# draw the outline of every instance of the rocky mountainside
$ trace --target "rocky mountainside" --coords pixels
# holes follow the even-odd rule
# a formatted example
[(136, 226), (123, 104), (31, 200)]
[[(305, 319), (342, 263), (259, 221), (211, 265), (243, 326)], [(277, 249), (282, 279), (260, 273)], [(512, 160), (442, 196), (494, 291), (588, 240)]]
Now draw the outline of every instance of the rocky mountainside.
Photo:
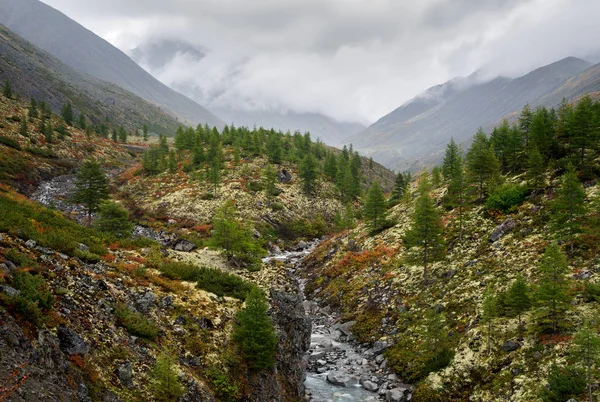
[(0, 4), (0, 22), (27, 40), (56, 57), (64, 63), (75, 69), (123, 88), (154, 104), (184, 123), (192, 125), (207, 123), (212, 126), (222, 126), (223, 122), (212, 113), (188, 98), (162, 84), (139, 66), (125, 54), (104, 40), (58, 11), (37, 0), (24, 0), (20, 1), (2, 0)]
[[(384, 117), (365, 130), (346, 141), (353, 144), (357, 150), (390, 168), (401, 170), (416, 170), (440, 161), (444, 147), (452, 137), (459, 143), (467, 145), (479, 126), (488, 129), (499, 123), (502, 119), (518, 112), (528, 103), (533, 106), (542, 105), (552, 107), (556, 106), (564, 96), (571, 100), (593, 89), (594, 69), (589, 69), (592, 63), (576, 58), (568, 58), (535, 70), (519, 78), (511, 79), (502, 77), (482, 82), (477, 73), (466, 78), (456, 79), (442, 85), (432, 88)], [(584, 84), (590, 82), (591, 87)]]
[(38, 100), (44, 100), (55, 113), (59, 113), (64, 104), (71, 102), (74, 106), (76, 113), (84, 113), (93, 125), (108, 122), (122, 126), (131, 131), (139, 130), (145, 125), (153, 132), (161, 134), (173, 133), (180, 124), (177, 120), (153, 104), (115, 85), (98, 79), (73, 69), (46, 52), (41, 50), (4, 27), (0, 24), (0, 79), (4, 82), (8, 80), (16, 92), (27, 99), (32, 97)]

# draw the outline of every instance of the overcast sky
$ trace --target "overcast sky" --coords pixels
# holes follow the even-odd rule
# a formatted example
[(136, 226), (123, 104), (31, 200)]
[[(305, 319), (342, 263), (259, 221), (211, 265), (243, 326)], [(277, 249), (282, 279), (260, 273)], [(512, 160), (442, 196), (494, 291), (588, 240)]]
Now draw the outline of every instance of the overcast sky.
[(427, 88), (484, 67), (488, 75), (516, 75), (571, 55), (582, 57), (599, 53), (600, 25), (597, 21), (600, 11), (600, 1), (596, 0), (169, 0), (43, 0), (126, 52), (151, 38), (183, 39), (210, 50), (208, 56), (197, 64), (180, 57), (157, 76), (166, 83), (193, 82), (210, 103), (249, 108), (267, 108), (322, 113), (342, 121), (373, 122)]

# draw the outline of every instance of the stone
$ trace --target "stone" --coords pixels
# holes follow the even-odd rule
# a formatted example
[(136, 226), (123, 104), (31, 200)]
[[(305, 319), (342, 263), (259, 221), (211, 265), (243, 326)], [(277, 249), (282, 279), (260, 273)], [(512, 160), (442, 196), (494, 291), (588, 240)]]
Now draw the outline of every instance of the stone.
[(123, 385), (127, 387), (131, 386), (132, 382), (133, 372), (133, 367), (131, 362), (127, 362), (117, 366), (115, 370), (115, 374), (121, 383)]
[(375, 383), (367, 380), (362, 383), (363, 388), (368, 391), (373, 392), (377, 392), (377, 391), (379, 388), (379, 386)]
[(351, 329), (354, 326), (356, 322), (354, 321), (349, 321), (339, 325), (338, 328), (344, 335), (348, 336), (352, 334)]
[(376, 364), (379, 365), (383, 362), (385, 358), (384, 359), (383, 355), (377, 355), (375, 359)]
[(308, 248), (308, 244), (304, 241), (299, 241), (296, 247), (297, 251), (301, 251), (306, 249)]
[(389, 402), (406, 402), (409, 392), (409, 390), (405, 388), (395, 388), (386, 392), (386, 401)]
[(314, 352), (309, 355), (309, 361), (316, 361), (321, 359), (325, 357), (325, 351), (317, 351), (319, 352)]
[(438, 303), (433, 308), (433, 309), (435, 312), (435, 313), (439, 314), (443, 312), (445, 308), (443, 305)]
[(79, 243), (78, 246), (78, 248), (80, 251), (87, 252), (89, 251), (89, 247), (86, 245), (82, 243)]
[(501, 224), (496, 227), (492, 233), (490, 237), (490, 241), (495, 242), (502, 238), (504, 236), (511, 231), (516, 227), (516, 223), (514, 219), (509, 217)]
[(353, 252), (358, 252), (360, 249), (357, 243), (354, 239), (350, 239), (347, 244), (347, 250)]
[(7, 265), (3, 263), (0, 263), (0, 274), (3, 276), (9, 275), (10, 271)]
[(282, 170), (278, 172), (278, 175), (277, 180), (281, 183), (286, 183), (290, 182), (293, 178), (291, 174), (285, 169), (282, 169)]
[(327, 377), (327, 381), (332, 384), (340, 386), (347, 387), (354, 385), (358, 382), (356, 378), (344, 372), (340, 371), (334, 371), (328, 373)]
[(29, 239), (31, 240), (26, 241), (25, 246), (28, 248), (32, 249), (36, 247), (37, 243), (33, 240)]
[(502, 346), (502, 350), (508, 353), (516, 350), (520, 348), (521, 345), (518, 343), (514, 341), (510, 340), (507, 340)]
[(168, 308), (172, 306), (173, 304), (173, 297), (170, 295), (164, 297), (160, 300), (159, 304), (161, 308)]
[(135, 306), (137, 310), (143, 313), (148, 313), (154, 305), (156, 301), (156, 295), (152, 291), (148, 290), (148, 291), (138, 295), (135, 301)]
[(379, 340), (375, 342), (374, 341), (373, 347), (369, 350), (373, 355), (374, 356), (378, 356), (382, 354), (388, 347), (388, 343), (384, 341)]
[(398, 376), (396, 374), (392, 373), (387, 376), (387, 380), (390, 381), (396, 381), (398, 380)]
[(60, 348), (62, 352), (70, 356), (77, 355), (86, 355), (89, 351), (89, 346), (76, 332), (69, 328), (62, 326), (60, 326), (57, 331), (57, 336), (60, 343)]
[(321, 359), (316, 361), (317, 365), (322, 366), (324, 366), (328, 363), (326, 362), (328, 361)]
[[(7, 259), (6, 258), (4, 264), (5, 264), (9, 271), (13, 271), (17, 270), (17, 266), (11, 261)], [(2, 265), (1, 263), (0, 265)]]
[(190, 252), (198, 248), (197, 247), (194, 243), (193, 243), (183, 239), (182, 239), (178, 241), (177, 242), (174, 247), (174, 250), (179, 251), (186, 252)]

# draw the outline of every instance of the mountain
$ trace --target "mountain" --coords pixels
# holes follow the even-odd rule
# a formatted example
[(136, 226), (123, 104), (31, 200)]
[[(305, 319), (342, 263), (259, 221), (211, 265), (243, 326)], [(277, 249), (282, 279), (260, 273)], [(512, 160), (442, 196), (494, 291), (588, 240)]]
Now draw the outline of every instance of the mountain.
[(166, 134), (175, 132), (180, 123), (175, 118), (140, 97), (117, 86), (80, 72), (66, 65), (61, 61), (15, 34), (0, 24), (0, 80), (9, 80), (14, 91), (26, 99), (32, 97), (46, 102), (55, 113), (59, 113), (63, 105), (70, 100), (77, 112), (84, 112), (89, 120), (96, 124), (101, 122), (110, 121), (131, 131), (140, 129), (145, 123), (151, 132)]
[(365, 130), (348, 139), (361, 154), (371, 155), (374, 159), (388, 167), (401, 170), (415, 170), (440, 161), (445, 146), (452, 136), (458, 142), (467, 145), (473, 135), (480, 126), (488, 130), (502, 119), (522, 109), (525, 104), (555, 106), (562, 98), (556, 100), (559, 95), (569, 93), (571, 99), (575, 93), (564, 88), (570, 79), (588, 69), (592, 64), (582, 59), (570, 57), (537, 69), (521, 77), (513, 79), (503, 77), (482, 81), (478, 73), (465, 78), (459, 78), (429, 89), (423, 93), (382, 118)]
[[(168, 83), (173, 89), (207, 106), (223, 119), (227, 124), (232, 123), (238, 126), (274, 128), (283, 131), (291, 131), (310, 132), (314, 139), (318, 138), (325, 143), (332, 146), (338, 146), (342, 144), (352, 135), (365, 129), (364, 125), (358, 123), (340, 122), (318, 113), (301, 113), (292, 111), (282, 112), (271, 110), (245, 110), (233, 107), (224, 106), (214, 100), (207, 100), (205, 95), (195, 88), (195, 83), (189, 81)], [(131, 51), (132, 59), (153, 74), (157, 76), (166, 69), (176, 56), (183, 56), (192, 63), (201, 61), (205, 56), (206, 51), (184, 41), (161, 39), (154, 39), (137, 47)]]
[(139, 66), (125, 54), (104, 40), (58, 11), (37, 0), (0, 0), (0, 22), (27, 40), (58, 58), (66, 64), (80, 71), (117, 85), (155, 104), (183, 122), (190, 124), (205, 123), (212, 125), (222, 126), (223, 122), (208, 110), (186, 97), (161, 83)]

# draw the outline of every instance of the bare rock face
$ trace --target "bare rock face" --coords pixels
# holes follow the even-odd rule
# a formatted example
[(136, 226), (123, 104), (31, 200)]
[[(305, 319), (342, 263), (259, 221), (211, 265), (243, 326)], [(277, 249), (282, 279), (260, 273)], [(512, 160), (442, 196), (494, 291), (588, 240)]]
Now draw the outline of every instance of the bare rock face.
[(496, 242), (511, 231), (516, 227), (516, 223), (513, 218), (507, 218), (504, 222), (495, 228), (490, 237), (490, 241), (492, 242)]

